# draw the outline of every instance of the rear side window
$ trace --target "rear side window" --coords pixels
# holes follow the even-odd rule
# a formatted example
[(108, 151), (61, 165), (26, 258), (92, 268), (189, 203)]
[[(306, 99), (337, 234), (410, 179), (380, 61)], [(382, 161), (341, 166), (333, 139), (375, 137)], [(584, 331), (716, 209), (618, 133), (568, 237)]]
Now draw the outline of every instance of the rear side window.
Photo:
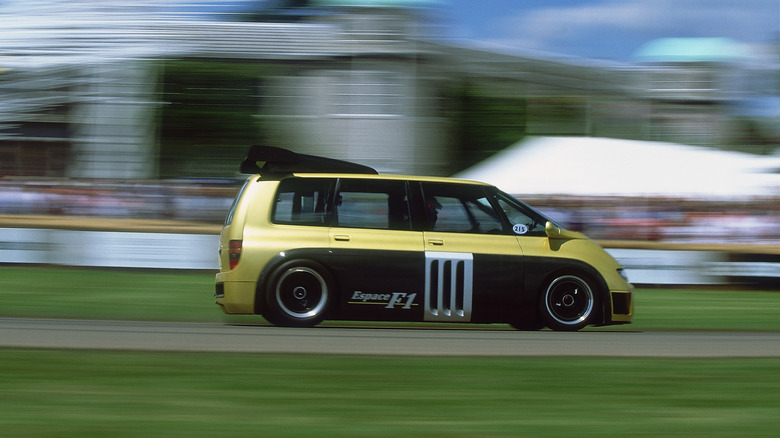
[(410, 230), (411, 226), (406, 181), (394, 181), (350, 179), (341, 179), (336, 200), (335, 226), (344, 227), (401, 230)]
[(317, 179), (289, 178), (281, 181), (278, 188), (271, 218), (273, 223), (319, 226), (328, 226), (331, 199), (334, 183), (333, 179)]

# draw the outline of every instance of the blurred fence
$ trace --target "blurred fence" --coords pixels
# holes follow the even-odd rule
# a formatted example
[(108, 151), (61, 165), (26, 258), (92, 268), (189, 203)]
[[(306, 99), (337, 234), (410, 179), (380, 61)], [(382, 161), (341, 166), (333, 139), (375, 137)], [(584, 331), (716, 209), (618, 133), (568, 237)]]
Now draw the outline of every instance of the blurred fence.
[[(184, 269), (218, 270), (217, 253), (220, 241), (216, 234), (149, 232), (133, 232), (27, 228), (0, 228), (0, 264), (26, 264), (116, 268)], [(686, 250), (681, 246), (676, 249), (606, 248), (625, 268), (631, 281), (638, 285), (720, 285), (724, 284), (760, 287), (776, 287), (780, 282), (780, 254), (764, 254), (747, 251)]]
[(193, 269), (216, 270), (218, 266), (217, 252), (220, 238), (216, 235), (134, 232), (90, 231), (51, 229), (34, 229), (0, 228), (0, 263), (40, 264), (51, 265), (92, 267), (170, 269)]

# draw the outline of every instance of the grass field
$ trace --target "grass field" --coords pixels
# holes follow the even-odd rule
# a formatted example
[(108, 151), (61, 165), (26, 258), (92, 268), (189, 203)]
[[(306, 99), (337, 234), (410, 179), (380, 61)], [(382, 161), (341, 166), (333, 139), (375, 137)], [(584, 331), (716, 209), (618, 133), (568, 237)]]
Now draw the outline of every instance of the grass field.
[[(126, 352), (0, 349), (0, 436), (5, 437), (411, 437), (597, 437), (614, 436), (651, 437), (689, 437), (780, 436), (780, 358), (718, 359), (616, 358), (563, 357), (545, 358), (360, 357), (353, 356)], [(226, 321), (212, 301), (213, 273), (106, 270), (0, 266), (0, 316), (192, 321)], [(780, 331), (780, 293), (753, 291), (639, 289), (636, 296), (636, 315), (631, 330), (693, 330)]]
[(776, 436), (780, 429), (780, 359), (722, 360), (599, 358), (439, 358), (149, 353), (0, 350), (0, 434), (5, 437), (420, 437), (597, 437), (614, 436), (715, 437)]

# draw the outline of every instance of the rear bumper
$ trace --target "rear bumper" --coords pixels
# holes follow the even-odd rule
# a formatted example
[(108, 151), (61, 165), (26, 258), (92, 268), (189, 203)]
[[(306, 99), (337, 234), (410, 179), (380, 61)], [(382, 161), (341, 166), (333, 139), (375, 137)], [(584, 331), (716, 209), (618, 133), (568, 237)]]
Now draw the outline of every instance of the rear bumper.
[(254, 307), (256, 286), (256, 282), (240, 281), (223, 281), (218, 274), (215, 284), (215, 296), (216, 304), (227, 314), (255, 314)]

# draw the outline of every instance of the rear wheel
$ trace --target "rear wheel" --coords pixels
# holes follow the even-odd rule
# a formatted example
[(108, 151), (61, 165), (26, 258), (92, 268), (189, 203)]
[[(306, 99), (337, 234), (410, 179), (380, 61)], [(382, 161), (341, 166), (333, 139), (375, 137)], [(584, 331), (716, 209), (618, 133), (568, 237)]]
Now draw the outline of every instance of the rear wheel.
[(316, 325), (323, 320), (330, 301), (332, 280), (327, 271), (317, 263), (305, 260), (287, 262), (276, 269), (269, 279), (266, 290), (266, 319), (275, 324), (286, 326), (308, 327)]
[(547, 326), (553, 330), (564, 331), (577, 331), (588, 325), (597, 308), (597, 299), (595, 291), (588, 281), (580, 275), (567, 274), (557, 276), (550, 281), (543, 290), (540, 302), (540, 312)]

